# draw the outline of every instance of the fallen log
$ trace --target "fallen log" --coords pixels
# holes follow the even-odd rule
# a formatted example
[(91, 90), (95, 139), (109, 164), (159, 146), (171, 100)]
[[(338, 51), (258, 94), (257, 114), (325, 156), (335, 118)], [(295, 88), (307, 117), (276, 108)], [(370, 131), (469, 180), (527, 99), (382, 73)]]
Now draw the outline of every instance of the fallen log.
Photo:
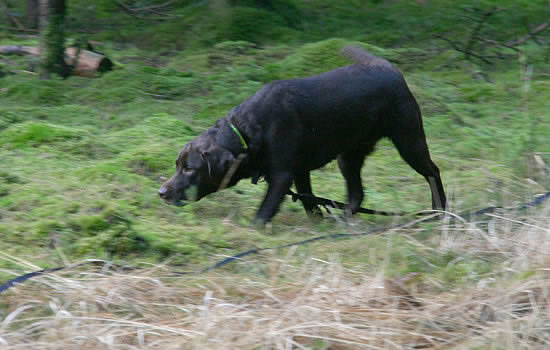
[[(112, 70), (113, 64), (111, 60), (102, 54), (88, 50), (75, 48), (76, 47), (68, 47), (65, 51), (65, 62), (72, 67), (72, 75), (76, 75), (86, 77), (94, 77), (98, 73), (106, 72)], [(36, 47), (17, 45), (9, 45), (5, 46), (0, 46), (0, 54), (9, 55), (27, 55), (40, 56), (40, 49)]]

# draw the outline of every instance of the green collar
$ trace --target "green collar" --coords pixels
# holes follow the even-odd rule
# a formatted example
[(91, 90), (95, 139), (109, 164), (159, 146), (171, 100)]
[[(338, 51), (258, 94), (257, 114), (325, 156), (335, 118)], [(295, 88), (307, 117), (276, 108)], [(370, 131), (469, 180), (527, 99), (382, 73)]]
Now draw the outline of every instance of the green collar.
[(248, 146), (244, 138), (237, 128), (229, 121), (229, 124), (230, 126), (237, 135), (239, 138), (243, 147), (245, 150), (246, 151), (248, 150)]

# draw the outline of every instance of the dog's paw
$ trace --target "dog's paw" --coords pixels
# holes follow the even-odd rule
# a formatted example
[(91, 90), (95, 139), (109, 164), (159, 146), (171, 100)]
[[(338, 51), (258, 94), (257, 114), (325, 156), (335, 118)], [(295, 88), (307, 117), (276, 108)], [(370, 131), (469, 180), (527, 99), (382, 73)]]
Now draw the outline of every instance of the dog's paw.
[(259, 231), (262, 231), (266, 233), (271, 233), (272, 231), (272, 226), (271, 222), (259, 217), (257, 217), (252, 220), (251, 221), (250, 225), (254, 228)]
[(323, 213), (320, 207), (318, 206), (315, 207), (311, 209), (305, 211), (311, 221), (315, 223), (317, 223), (321, 221), (324, 217)]

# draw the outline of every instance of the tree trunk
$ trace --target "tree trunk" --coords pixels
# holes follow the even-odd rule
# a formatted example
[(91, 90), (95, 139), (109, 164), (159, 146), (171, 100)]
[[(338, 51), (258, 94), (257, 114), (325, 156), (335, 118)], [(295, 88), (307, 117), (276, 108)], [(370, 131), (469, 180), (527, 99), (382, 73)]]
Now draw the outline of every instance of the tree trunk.
[(41, 52), (40, 59), (40, 79), (49, 79), (49, 72), (46, 68), (46, 29), (48, 21), (47, 22), (48, 16), (48, 0), (39, 0), (39, 19), (40, 41), (40, 45), (39, 52)]
[(42, 71), (40, 75), (41, 79), (48, 79), (50, 73), (55, 73), (63, 77), (67, 77), (70, 73), (69, 66), (65, 64), (64, 55), (64, 25), (66, 8), (65, 4), (65, 0), (40, 0), (41, 20), (41, 59)]
[(27, 0), (25, 12), (25, 22), (27, 29), (37, 29), (38, 27), (39, 13), (39, 5), (38, 0)]
[(17, 17), (12, 15), (10, 12), (10, 8), (8, 3), (7, 0), (1, 0), (1, 2), (2, 8), (6, 16), (8, 23), (19, 29), (23, 30), (25, 29), (21, 22), (17, 19)]

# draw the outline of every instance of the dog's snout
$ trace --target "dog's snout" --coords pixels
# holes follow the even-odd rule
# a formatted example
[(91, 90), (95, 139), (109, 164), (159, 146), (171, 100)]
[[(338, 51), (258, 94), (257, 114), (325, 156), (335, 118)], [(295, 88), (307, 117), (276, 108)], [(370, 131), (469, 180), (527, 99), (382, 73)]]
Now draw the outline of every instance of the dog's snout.
[(159, 189), (158, 193), (161, 198), (165, 199), (167, 195), (167, 191), (168, 192), (166, 187), (164, 186)]

